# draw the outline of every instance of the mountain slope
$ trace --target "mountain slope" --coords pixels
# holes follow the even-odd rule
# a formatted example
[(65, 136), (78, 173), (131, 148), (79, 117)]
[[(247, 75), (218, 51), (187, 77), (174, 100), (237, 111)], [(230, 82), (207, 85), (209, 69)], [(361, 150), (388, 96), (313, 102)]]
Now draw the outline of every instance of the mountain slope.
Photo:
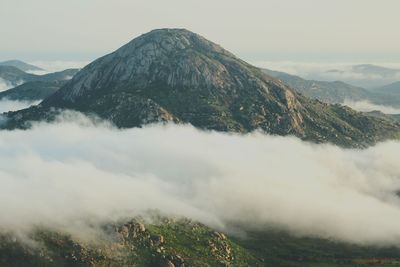
[(352, 67), (353, 71), (358, 72), (356, 73), (361, 73), (369, 75), (380, 75), (384, 77), (387, 76), (391, 77), (392, 76), (396, 75), (400, 70), (396, 69), (388, 68), (371, 64), (359, 64), (361, 65), (356, 65)]
[(371, 91), (375, 97), (375, 103), (385, 105), (389, 105), (395, 107), (400, 108), (400, 82), (395, 82), (384, 86), (372, 89), (371, 90)]
[(79, 70), (77, 69), (69, 69), (58, 72), (42, 75), (38, 75), (27, 73), (15, 67), (9, 66), (0, 66), (0, 78), (8, 82), (13, 86), (17, 86), (26, 82), (39, 81), (49, 82), (67, 80), (72, 78)]
[(35, 79), (37, 75), (27, 73), (15, 67), (11, 66), (0, 66), (0, 79), (1, 79), (7, 82), (12, 86), (16, 86), (26, 81), (31, 81)]
[(23, 242), (18, 234), (0, 234), (0, 263), (2, 267), (35, 266), (130, 266), (147, 267), (222, 266), (264, 266), (287, 267), (301, 266), (314, 267), (326, 266), (335, 267), (343, 266), (347, 267), (398, 266), (400, 259), (400, 249), (395, 247), (375, 247), (355, 245), (316, 238), (296, 237), (280, 231), (248, 232), (246, 238), (240, 238), (216, 231), (202, 224), (187, 219), (167, 218), (159, 218), (150, 223), (137, 218), (122, 222), (105, 224), (99, 232), (96, 242), (83, 240), (65, 233), (40, 228), (30, 234), (28, 242)]
[(400, 89), (399, 84), (394, 83), (385, 87), (368, 90), (363, 88), (350, 85), (340, 81), (335, 81), (331, 82), (327, 81), (307, 80), (297, 76), (282, 72), (265, 69), (264, 70), (267, 74), (279, 79), (300, 93), (310, 98), (319, 100), (328, 103), (344, 103), (347, 101), (368, 101), (374, 104), (391, 106), (396, 107), (400, 107), (400, 90), (396, 90), (396, 87)]
[(261, 70), (241, 60), (219, 46), (190, 31), (179, 29), (162, 29), (142, 35), (116, 51), (93, 62), (76, 74), (73, 79), (54, 94), (43, 101), (40, 106), (9, 114), (7, 128), (26, 127), (26, 122), (32, 120), (51, 120), (55, 109), (72, 109), (87, 113), (93, 113), (114, 123), (119, 127), (137, 127), (151, 122), (168, 121), (188, 123), (200, 128), (223, 131), (248, 132), (259, 129), (271, 134), (286, 135), (290, 134), (316, 142), (331, 142), (345, 146), (364, 146), (384, 139), (398, 137), (399, 125), (380, 119), (367, 117), (348, 108), (337, 105), (328, 105), (299, 95), (282, 82), (267, 75)]
[(342, 69), (335, 69), (329, 70), (325, 72), (319, 73), (314, 73), (309, 76), (313, 79), (320, 80), (326, 80), (330, 81), (335, 80), (340, 80), (352, 85), (358, 86), (364, 88), (370, 89), (382, 86), (397, 81), (400, 74), (400, 69), (388, 68), (384, 67), (370, 64), (360, 64), (362, 65), (357, 65), (345, 67), (342, 67)]
[(49, 82), (56, 81), (63, 81), (72, 79), (73, 76), (77, 73), (78, 73), (79, 69), (67, 69), (65, 70), (47, 74), (41, 75), (36, 75), (35, 81), (45, 81)]
[(373, 89), (374, 92), (381, 93), (391, 94), (396, 95), (400, 95), (400, 80), (399, 82), (395, 82), (378, 88)]
[(38, 67), (24, 62), (19, 60), (10, 60), (8, 61), (0, 62), (0, 66), (10, 66), (15, 67), (25, 72), (30, 71), (43, 71), (43, 69)]
[(14, 88), (4, 91), (0, 92), (0, 99), (5, 99), (23, 101), (31, 101), (42, 100), (46, 98), (56, 92), (62, 86), (67, 82), (65, 81), (54, 81), (50, 82), (40, 81), (31, 81), (33, 82), (28, 82)]

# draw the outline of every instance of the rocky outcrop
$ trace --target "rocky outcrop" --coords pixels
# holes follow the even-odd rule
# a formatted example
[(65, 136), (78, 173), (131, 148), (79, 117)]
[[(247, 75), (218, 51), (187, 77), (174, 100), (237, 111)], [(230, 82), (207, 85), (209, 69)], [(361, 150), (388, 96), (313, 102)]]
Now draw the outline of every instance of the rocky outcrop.
[(98, 235), (87, 240), (59, 232), (43, 229), (37, 229), (24, 239), (20, 239), (18, 235), (11, 234), (0, 234), (0, 265), (16, 267), (21, 266), (110, 266), (166, 267), (170, 266), (179, 267), (202, 266), (244, 266), (258, 266), (261, 262), (245, 249), (236, 244), (222, 233), (215, 234), (213, 230), (201, 224), (184, 219), (171, 219), (163, 218), (154, 223), (150, 223), (136, 219), (117, 224), (103, 224), (101, 233), (97, 231)]

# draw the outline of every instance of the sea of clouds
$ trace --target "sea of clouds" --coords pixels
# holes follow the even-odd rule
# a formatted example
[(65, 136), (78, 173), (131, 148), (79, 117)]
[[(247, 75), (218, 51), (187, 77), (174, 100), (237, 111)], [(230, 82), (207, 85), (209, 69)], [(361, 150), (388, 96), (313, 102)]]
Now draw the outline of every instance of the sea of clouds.
[(0, 114), (6, 112), (11, 111), (15, 111), (27, 108), (33, 105), (36, 105), (40, 103), (40, 101), (20, 101), (5, 99), (0, 99)]
[(332, 145), (314, 145), (292, 137), (279, 137), (256, 133), (241, 135), (201, 131), (187, 125), (153, 125), (142, 128), (120, 130), (106, 123), (94, 123), (82, 115), (74, 113), (66, 113), (54, 123), (38, 123), (31, 130), (0, 131), (0, 228), (6, 231), (27, 231), (37, 225), (56, 228), (73, 233), (85, 232), (85, 226), (144, 214), (149, 210), (158, 210), (164, 214), (188, 217), (220, 230), (231, 231), (230, 225), (240, 226), (244, 229), (265, 229), (273, 226), (300, 235), (320, 237), (360, 244), (400, 245), (400, 199), (397, 194), (400, 190), (400, 142), (385, 142), (364, 150), (342, 149)]

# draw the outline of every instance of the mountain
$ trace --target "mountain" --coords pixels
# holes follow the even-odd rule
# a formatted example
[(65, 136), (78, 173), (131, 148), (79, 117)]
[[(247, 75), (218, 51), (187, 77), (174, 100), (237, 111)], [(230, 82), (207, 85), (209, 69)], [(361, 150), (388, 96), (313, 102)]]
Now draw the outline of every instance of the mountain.
[(352, 85), (364, 88), (370, 89), (382, 86), (397, 81), (399, 77), (400, 73), (400, 69), (390, 68), (369, 64), (360, 64), (339, 69), (335, 69), (329, 70), (325, 72), (315, 73), (310, 74), (307, 78), (319, 80), (329, 81), (340, 80)]
[(23, 101), (33, 101), (42, 100), (46, 98), (57, 91), (61, 87), (67, 82), (62, 80), (60, 81), (49, 81), (51, 82), (43, 81), (36, 81), (28, 82), (14, 88), (4, 91), (0, 92), (0, 100), (3, 99)]
[(30, 74), (23, 71), (15, 67), (9, 66), (0, 66), (0, 79), (1, 79), (7, 82), (12, 86), (16, 86), (24, 82), (25, 81), (30, 81), (35, 79), (36, 75)]
[(36, 76), (35, 80), (38, 81), (49, 81), (47, 82), (56, 81), (64, 81), (72, 79), (73, 76), (77, 73), (78, 73), (79, 69), (67, 69), (62, 71), (51, 73), (50, 73), (43, 75), (36, 75)]
[(38, 75), (27, 73), (15, 67), (9, 66), (0, 66), (0, 78), (8, 82), (13, 86), (17, 86), (21, 84), (26, 82), (39, 81), (44, 81), (49, 82), (61, 80), (67, 80), (72, 78), (79, 70), (77, 69), (68, 69), (63, 71), (42, 75)]
[(352, 67), (352, 70), (357, 73), (361, 73), (369, 75), (379, 75), (383, 77), (391, 77), (395, 75), (400, 72), (400, 70), (399, 69), (395, 69), (389, 68), (384, 67), (371, 64), (359, 64), (361, 65), (356, 65)]
[(310, 98), (317, 99), (324, 102), (329, 103), (343, 103), (347, 100), (357, 101), (367, 99), (370, 97), (371, 93), (367, 90), (360, 87), (353, 86), (340, 81), (335, 81), (331, 82), (327, 81), (307, 80), (297, 76), (282, 72), (265, 69), (264, 70), (266, 73), (276, 78), (281, 80), (294, 89), (298, 92)]
[(8, 61), (0, 62), (0, 66), (10, 66), (15, 67), (25, 72), (30, 71), (43, 71), (43, 69), (38, 67), (24, 62), (19, 60), (10, 60)]
[(400, 81), (399, 81), (380, 87), (376, 88), (372, 91), (379, 93), (383, 93), (387, 94), (398, 95), (400, 96)]
[(400, 108), (400, 82), (395, 82), (388, 85), (376, 88), (371, 89), (371, 94), (370, 101), (376, 104), (383, 105), (391, 106), (396, 108)]
[[(387, 106), (400, 107), (400, 88), (398, 82), (384, 87), (368, 90), (363, 88), (350, 85), (340, 81), (326, 81), (308, 80), (297, 76), (282, 72), (267, 69), (263, 69), (264, 72), (282, 81), (300, 93), (310, 98), (319, 100), (323, 102), (335, 104), (342, 104), (348, 101), (367, 101), (377, 105), (383, 105)], [(396, 88), (399, 89), (396, 94)]]
[(59, 110), (70, 109), (98, 116), (111, 121), (118, 127), (139, 127), (148, 123), (171, 121), (179, 123), (189, 123), (201, 129), (247, 133), (259, 129), (269, 134), (292, 135), (315, 142), (331, 142), (339, 145), (361, 147), (389, 138), (399, 137), (399, 125), (383, 119), (368, 117), (341, 105), (330, 105), (299, 95), (283, 82), (266, 74), (261, 70), (241, 60), (219, 46), (192, 32), (182, 29), (162, 29), (152, 31), (139, 37), (112, 53), (96, 60), (80, 71), (56, 93), (47, 98), (38, 106), (16, 112), (7, 113), (8, 118), (6, 128), (27, 127), (26, 121), (52, 120)]

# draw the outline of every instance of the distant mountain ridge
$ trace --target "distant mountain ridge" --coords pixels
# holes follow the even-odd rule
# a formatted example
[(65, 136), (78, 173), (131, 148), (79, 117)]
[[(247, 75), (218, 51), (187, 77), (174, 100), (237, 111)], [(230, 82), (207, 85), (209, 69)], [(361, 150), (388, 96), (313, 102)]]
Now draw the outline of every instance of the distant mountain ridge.
[(381, 87), (375, 88), (374, 87), (373, 92), (379, 93), (383, 93), (396, 95), (400, 95), (400, 81), (399, 81)]
[(24, 62), (19, 60), (10, 60), (6, 61), (0, 62), (0, 66), (10, 66), (15, 67), (25, 72), (32, 71), (41, 71), (45, 70), (41, 68)]
[(400, 76), (400, 69), (394, 68), (384, 67), (376, 65), (370, 64), (359, 64), (361, 65), (345, 66), (338, 69), (333, 69), (323, 72), (319, 72), (311, 73), (305, 78), (310, 79), (329, 81), (340, 80), (346, 83), (356, 86), (368, 89), (384, 86), (384, 85), (398, 81)]
[[(298, 76), (289, 74), (284, 72), (275, 71), (267, 69), (262, 69), (268, 74), (282, 81), (300, 93), (308, 97), (328, 103), (337, 104), (342, 104), (348, 101), (367, 101), (379, 105), (386, 105), (396, 107), (400, 107), (400, 84), (396, 83), (386, 86), (388, 87), (377, 88), (372, 90), (368, 90), (360, 87), (350, 85), (340, 81), (321, 81), (304, 79)], [(399, 87), (399, 90), (394, 89)]]
[(308, 97), (322, 101), (328, 103), (342, 103), (346, 100), (351, 100), (355, 101), (359, 100), (368, 99), (370, 95), (369, 91), (360, 87), (353, 86), (340, 81), (335, 81), (331, 82), (327, 81), (307, 80), (295, 75), (292, 75), (287, 73), (265, 69), (263, 70), (270, 75), (281, 80), (300, 93), (301, 93)]
[(66, 80), (72, 78), (80, 69), (69, 69), (53, 73), (42, 75), (38, 75), (27, 73), (15, 67), (11, 66), (0, 66), (0, 78), (10, 83), (11, 85), (16, 86), (26, 82), (39, 81), (51, 82), (59, 80)]
[[(400, 70), (398, 69), (384, 67), (372, 64), (358, 64), (360, 65), (355, 65), (351, 68), (353, 72), (357, 73), (361, 73), (371, 75), (380, 75), (384, 77), (390, 77), (397, 74)], [(330, 72), (334, 72), (336, 70), (330, 70)]]
[(182, 29), (163, 29), (152, 31), (137, 38), (110, 54), (96, 60), (80, 71), (58, 91), (43, 101), (39, 106), (8, 114), (7, 128), (26, 127), (26, 121), (49, 120), (55, 116), (53, 110), (70, 109), (90, 114), (95, 114), (104, 119), (112, 121), (117, 127), (139, 127), (149, 123), (171, 121), (179, 123), (189, 123), (201, 129), (247, 133), (259, 129), (269, 134), (286, 135), (294, 135), (306, 140), (317, 142), (331, 142), (339, 145), (362, 147), (385, 139), (398, 137), (399, 125), (377, 118), (367, 117), (348, 108), (337, 105), (330, 105), (299, 95), (288, 86), (277, 79), (266, 74), (261, 70), (243, 61), (221, 47), (192, 32)]
[(17, 101), (33, 101), (42, 100), (48, 97), (54, 93), (62, 87), (66, 82), (65, 80), (56, 80), (54, 81), (36, 81), (28, 82), (8, 90), (0, 92), (0, 100), (5, 99)]

